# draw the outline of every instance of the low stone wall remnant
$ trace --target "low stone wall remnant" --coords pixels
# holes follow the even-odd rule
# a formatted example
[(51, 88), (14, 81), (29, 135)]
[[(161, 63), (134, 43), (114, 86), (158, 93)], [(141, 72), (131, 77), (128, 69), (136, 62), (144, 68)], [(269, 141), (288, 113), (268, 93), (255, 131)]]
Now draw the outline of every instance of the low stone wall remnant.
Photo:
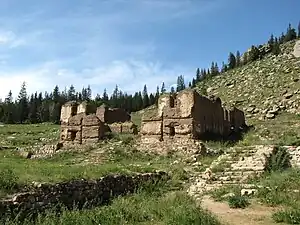
[(17, 217), (21, 220), (38, 214), (57, 207), (60, 205), (69, 209), (74, 209), (75, 206), (78, 209), (94, 207), (99, 206), (110, 201), (113, 197), (133, 193), (148, 182), (153, 183), (160, 181), (169, 179), (168, 174), (161, 171), (153, 173), (148, 173), (132, 175), (109, 175), (96, 180), (86, 180), (84, 179), (58, 183), (56, 184), (39, 184), (32, 188), (32, 190), (24, 193), (17, 194), (10, 199), (0, 201), (0, 220), (9, 218), (12, 219)]

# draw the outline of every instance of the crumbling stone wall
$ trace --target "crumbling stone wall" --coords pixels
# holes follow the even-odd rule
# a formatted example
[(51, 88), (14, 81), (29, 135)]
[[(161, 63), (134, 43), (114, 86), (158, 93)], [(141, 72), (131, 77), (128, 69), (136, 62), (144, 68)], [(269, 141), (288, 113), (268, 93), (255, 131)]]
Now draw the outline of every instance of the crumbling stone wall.
[(153, 173), (137, 174), (132, 176), (126, 175), (109, 175), (96, 180), (76, 180), (54, 184), (40, 184), (31, 191), (15, 195), (12, 199), (0, 201), (0, 223), (2, 219), (18, 217), (20, 219), (28, 218), (29, 215), (33, 215), (39, 212), (42, 212), (48, 209), (51, 209), (59, 204), (61, 204), (69, 209), (73, 209), (74, 205), (79, 208), (88, 207), (95, 207), (107, 202), (113, 197), (135, 192), (140, 187), (147, 182), (155, 183), (160, 180), (168, 179), (168, 175), (164, 172), (157, 172)]
[(69, 118), (68, 123), (66, 124), (61, 125), (61, 130), (60, 141), (67, 144), (79, 144), (97, 142), (102, 138), (103, 138), (105, 130), (104, 123), (101, 121), (99, 119), (95, 114), (86, 115), (83, 113), (81, 113), (76, 115)]
[(98, 142), (107, 132), (126, 133), (137, 134), (137, 126), (130, 121), (131, 117), (125, 110), (121, 109), (111, 109), (105, 106), (104, 105), (96, 109), (93, 105), (89, 105), (86, 101), (79, 104), (73, 101), (74, 102), (69, 102), (62, 106), (61, 115), (61, 128), (60, 141), (64, 143), (71, 144), (81, 144), (94, 142)]
[(211, 98), (199, 95), (195, 90), (185, 90), (176, 94), (162, 95), (159, 99), (159, 103), (157, 113), (156, 115), (147, 116), (147, 115), (142, 118), (141, 130), (142, 140), (146, 138), (146, 136), (155, 135), (162, 141), (166, 139), (182, 138), (184, 137), (190, 139), (202, 139), (208, 135), (212, 134), (216, 136), (225, 137), (229, 135), (233, 131), (239, 132), (241, 127), (245, 126), (245, 119), (244, 114), (240, 109), (235, 108), (228, 110), (222, 107), (222, 103), (220, 99), (215, 97)]
[(97, 110), (96, 114), (99, 118), (99, 119), (105, 123), (110, 124), (120, 122), (126, 122), (131, 120), (131, 116), (123, 109), (119, 108), (109, 108), (105, 106), (101, 106), (97, 108)]
[(117, 123), (109, 124), (109, 125), (111, 132), (118, 133), (136, 134), (137, 134), (137, 127), (134, 123), (130, 122), (125, 122), (123, 123)]

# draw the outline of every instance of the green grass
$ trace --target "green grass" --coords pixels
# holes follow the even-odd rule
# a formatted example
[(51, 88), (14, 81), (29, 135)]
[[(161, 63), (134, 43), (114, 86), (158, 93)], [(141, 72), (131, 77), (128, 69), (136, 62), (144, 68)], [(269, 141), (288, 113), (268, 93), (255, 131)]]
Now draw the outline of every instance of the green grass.
[(263, 186), (264, 188), (259, 189), (257, 196), (262, 202), (271, 206), (281, 205), (291, 207), (299, 205), (300, 201), (299, 189), (300, 185), (300, 170), (296, 169), (290, 169), (283, 172), (276, 172), (269, 174), (265, 175), (265, 177), (260, 178), (256, 183)]
[(300, 209), (298, 206), (297, 208), (291, 209), (279, 210), (281, 211), (275, 212), (272, 216), (273, 220), (278, 223), (284, 223), (282, 222), (289, 224), (300, 224)]
[[(20, 146), (26, 149), (30, 149), (32, 144), (41, 139), (40, 144), (50, 141), (57, 140), (56, 136), (58, 133), (58, 125), (44, 124), (38, 125), (8, 125), (1, 128), (0, 135), (4, 141), (13, 134), (16, 137), (13, 144), (14, 148), (0, 151), (0, 171), (8, 171), (11, 173), (6, 173), (7, 176), (0, 186), (0, 197), (14, 190), (16, 186), (21, 186), (32, 183), (33, 181), (40, 182), (48, 182), (52, 183), (57, 182), (80, 178), (93, 179), (113, 173), (129, 174), (135, 172), (152, 172), (156, 170), (163, 170), (168, 171), (175, 170), (176, 165), (169, 166), (176, 159), (173, 156), (169, 157), (139, 152), (133, 146), (135, 141), (132, 135), (113, 135), (112, 139), (101, 142), (95, 146), (83, 147), (77, 150), (62, 152), (55, 155), (51, 158), (39, 159), (26, 159), (19, 156), (18, 150), (13, 149)], [(19, 185), (13, 185), (14, 188), (5, 188), (14, 183), (9, 180), (12, 179)]]
[(240, 195), (242, 187), (235, 185), (227, 185), (213, 190), (207, 193), (216, 201), (228, 201), (230, 196), (230, 195), (227, 194), (232, 194), (238, 196)]
[(26, 124), (18, 125), (20, 124), (10, 125), (4, 125), (4, 127), (0, 127), (0, 146), (6, 146), (12, 148), (19, 147), (23, 147), (35, 145), (38, 145), (42, 143), (48, 144), (49, 143), (54, 143), (58, 141), (59, 135), (59, 125), (55, 125), (47, 123), (41, 124)]
[(228, 204), (230, 208), (241, 208), (243, 209), (249, 206), (250, 204), (249, 200), (246, 197), (238, 195), (233, 195), (235, 196), (230, 196), (228, 199)]
[[(180, 192), (167, 193), (142, 191), (138, 193), (130, 196), (114, 199), (111, 205), (96, 208), (91, 210), (84, 210), (64, 211), (58, 218), (54, 213), (39, 217), (35, 224), (38, 225), (92, 225), (96, 224), (115, 225), (129, 224), (132, 225), (192, 225), (218, 225), (220, 224), (216, 218), (206, 211), (197, 206), (195, 202), (184, 193)], [(17, 225), (21, 224), (25, 225), (34, 224), (30, 221), (21, 222), (13, 221), (6, 224), (9, 225)]]

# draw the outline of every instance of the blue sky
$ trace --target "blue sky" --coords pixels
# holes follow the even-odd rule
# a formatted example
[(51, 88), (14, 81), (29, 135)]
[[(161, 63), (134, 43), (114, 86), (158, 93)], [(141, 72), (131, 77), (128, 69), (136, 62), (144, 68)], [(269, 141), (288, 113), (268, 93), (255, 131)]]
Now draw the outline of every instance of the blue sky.
[(4, 98), (11, 88), (15, 97), (18, 93), (22, 82), (26, 82), (29, 94), (36, 91), (51, 91), (57, 83), (62, 90), (72, 84), (79, 90), (84, 86), (91, 85), (94, 96), (97, 92), (102, 94), (105, 87), (110, 93), (116, 84), (124, 91), (130, 93), (141, 90), (146, 83), (149, 91), (155, 92), (157, 86), (164, 81), (168, 88), (175, 83), (178, 75), (183, 74), (187, 82), (194, 76), (197, 67), (203, 68), (210, 67), (211, 61), (226, 62), (229, 52), (244, 51), (253, 44), (260, 44), (266, 41), (272, 33), (278, 35), (287, 28), (289, 21), (296, 28), (300, 19), (299, 13), (300, 5), (300, 0), (83, 0), (0, 0), (0, 98)]

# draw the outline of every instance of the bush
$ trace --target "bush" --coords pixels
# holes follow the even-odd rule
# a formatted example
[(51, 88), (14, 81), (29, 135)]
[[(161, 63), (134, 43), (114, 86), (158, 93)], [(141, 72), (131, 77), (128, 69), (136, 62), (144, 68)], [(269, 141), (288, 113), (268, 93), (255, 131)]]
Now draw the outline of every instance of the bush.
[(290, 158), (290, 156), (286, 149), (282, 147), (276, 146), (275, 146), (272, 152), (270, 157), (266, 157), (266, 161), (265, 170), (266, 172), (270, 172), (281, 171), (287, 169), (291, 167)]
[(12, 170), (8, 168), (4, 168), (4, 169), (0, 171), (0, 189), (8, 190), (8, 191), (13, 189), (17, 187), (17, 184), (18, 178)]
[(296, 208), (298, 209), (290, 209), (279, 211), (273, 214), (272, 217), (275, 222), (279, 223), (296, 224), (300, 224), (300, 208)]
[(228, 203), (230, 208), (245, 208), (250, 205), (250, 203), (247, 198), (243, 196), (239, 196), (235, 195), (236, 196), (230, 196), (228, 199)]

